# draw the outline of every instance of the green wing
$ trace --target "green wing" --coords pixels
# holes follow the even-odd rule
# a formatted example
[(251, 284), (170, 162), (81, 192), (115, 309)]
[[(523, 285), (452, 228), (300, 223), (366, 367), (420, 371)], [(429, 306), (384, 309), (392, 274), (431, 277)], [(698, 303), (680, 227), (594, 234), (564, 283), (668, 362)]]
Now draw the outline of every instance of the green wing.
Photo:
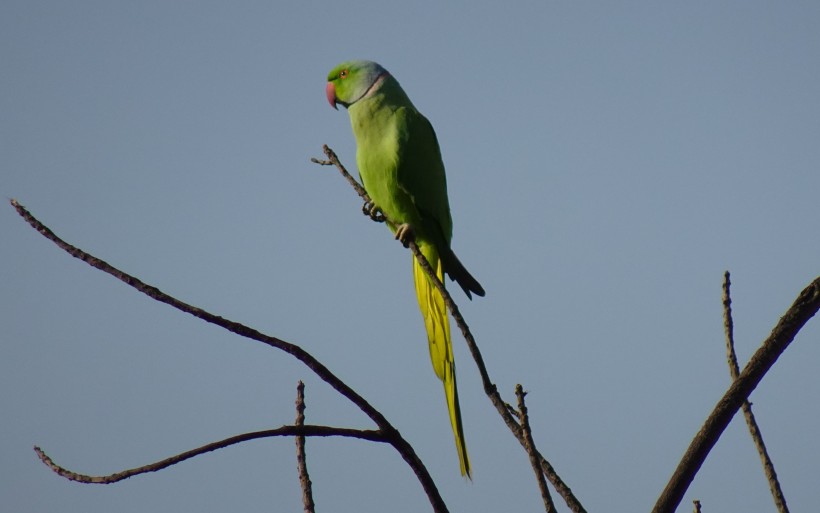
[(401, 107), (395, 113), (398, 129), (398, 154), (396, 176), (398, 184), (411, 198), (421, 220), (421, 230), (418, 230), (423, 242), (428, 242), (435, 246), (443, 263), (444, 271), (461, 286), (469, 299), (473, 293), (484, 297), (484, 290), (475, 278), (469, 273), (450, 248), (452, 236), (452, 221), (449, 205), (445, 172), (438, 142), (433, 127), (427, 119), (412, 107)]
[(395, 112), (398, 136), (397, 182), (411, 197), (422, 221), (420, 235), (435, 244), (441, 254), (449, 252), (452, 235), (452, 221), (449, 205), (445, 172), (438, 142), (433, 127), (425, 117), (412, 107), (402, 107)]

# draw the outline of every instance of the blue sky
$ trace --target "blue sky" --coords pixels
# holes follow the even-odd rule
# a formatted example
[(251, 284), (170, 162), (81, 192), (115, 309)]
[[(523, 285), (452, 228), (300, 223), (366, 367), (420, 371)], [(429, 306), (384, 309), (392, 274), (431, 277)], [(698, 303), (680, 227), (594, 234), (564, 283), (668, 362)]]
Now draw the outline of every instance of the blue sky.
[[(64, 238), (178, 298), (303, 346), (372, 402), (413, 442), (452, 511), (539, 511), (540, 499), (526, 458), (482, 392), (478, 375), (461, 338), (454, 339), (465, 431), (476, 478), (471, 485), (460, 478), (440, 385), (432, 372), (413, 292), (409, 254), (383, 228), (361, 217), (358, 198), (333, 170), (309, 163), (328, 143), (353, 170), (355, 148), (346, 113), (330, 110), (323, 95), (327, 71), (350, 57), (377, 60), (393, 73), (436, 128), (447, 168), (456, 252), (488, 292), (474, 301), (455, 295), (481, 347), (492, 378), (510, 402), (516, 382), (526, 388), (536, 442), (590, 512), (650, 509), (695, 432), (730, 382), (724, 359), (720, 296), (722, 273), (732, 271), (737, 349), (742, 362), (755, 350), (802, 288), (819, 274), (818, 195), (820, 188), (820, 6), (815, 2), (525, 2), (515, 8), (490, 2), (318, 2), (4, 2), (0, 7), (0, 160), (0, 196), (17, 199)], [(141, 465), (230, 435), (291, 423), (297, 380), (307, 382), (307, 422), (369, 428), (368, 420), (293, 359), (162, 306), (56, 249), (7, 208), (0, 210), (0, 412), (0, 497), (8, 511), (298, 511), (300, 500), (292, 440), (259, 440), (107, 487), (69, 483), (40, 465), (30, 446), (41, 445), (56, 461), (80, 472), (103, 474)], [(807, 510), (819, 503), (818, 466), (820, 328), (813, 321), (751, 396), (791, 509)], [(308, 440), (309, 465), (319, 511), (425, 511), (424, 493), (397, 455), (384, 447), (347, 440)], [(734, 419), (684, 498), (683, 511), (699, 498), (707, 511), (762, 511), (772, 503), (743, 419)]]

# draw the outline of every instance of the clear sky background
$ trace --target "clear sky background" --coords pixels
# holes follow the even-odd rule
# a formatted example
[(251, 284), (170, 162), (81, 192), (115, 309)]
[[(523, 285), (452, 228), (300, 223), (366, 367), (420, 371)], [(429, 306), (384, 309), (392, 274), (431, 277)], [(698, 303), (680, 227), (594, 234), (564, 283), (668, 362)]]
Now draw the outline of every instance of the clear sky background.
[[(456, 252), (488, 292), (473, 302), (454, 293), (481, 347), (492, 378), (509, 402), (516, 382), (526, 387), (536, 442), (589, 511), (646, 511), (652, 506), (694, 434), (727, 386), (720, 301), (722, 273), (732, 271), (737, 348), (743, 364), (820, 267), (820, 4), (816, 2), (486, 2), (77, 2), (4, 1), (0, 6), (0, 197), (16, 198), (62, 237), (185, 301), (303, 346), (381, 410), (417, 448), (452, 511), (541, 511), (540, 498), (525, 455), (482, 392), (479, 376), (459, 335), (454, 340), (466, 437), (475, 473), (473, 484), (460, 478), (441, 386), (432, 371), (412, 286), (410, 256), (386, 231), (359, 214), (360, 201), (334, 170), (308, 162), (328, 143), (353, 170), (355, 148), (347, 113), (330, 109), (324, 97), (325, 77), (334, 64), (354, 57), (376, 60), (392, 72), (437, 130), (448, 172)], [(299, 511), (301, 506), (292, 439), (254, 441), (110, 486), (74, 484), (51, 473), (30, 449), (38, 443), (59, 463), (83, 473), (104, 474), (145, 464), (235, 434), (292, 423), (297, 380), (307, 382), (307, 422), (370, 429), (369, 420), (292, 358), (159, 304), (62, 252), (26, 225), (8, 205), (0, 207), (0, 510), (43, 512)], [(751, 396), (791, 509), (806, 512), (820, 505), (820, 378), (820, 319), (813, 320)], [(390, 448), (344, 439), (310, 440), (308, 461), (319, 511), (428, 511), (427, 498), (402, 460)], [(772, 500), (741, 417), (730, 425), (683, 500), (684, 512), (699, 498), (707, 511), (772, 511)]]

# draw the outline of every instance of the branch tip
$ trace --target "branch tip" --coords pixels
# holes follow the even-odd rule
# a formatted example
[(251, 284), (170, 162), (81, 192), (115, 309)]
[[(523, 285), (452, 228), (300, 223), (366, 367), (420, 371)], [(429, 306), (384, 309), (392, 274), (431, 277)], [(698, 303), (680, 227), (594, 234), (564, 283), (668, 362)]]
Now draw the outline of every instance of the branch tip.
[[(742, 401), (741, 407), (750, 435), (759, 455), (765, 476), (767, 480), (774, 503), (779, 513), (789, 513), (785, 497), (782, 491), (773, 463), (763, 440), (761, 431), (752, 410), (752, 404), (747, 398)], [(733, 324), (731, 303), (730, 280), (730, 274), (728, 269), (724, 274), (722, 302), (723, 306), (727, 363), (732, 381), (736, 381), (739, 376), (739, 368), (733, 335)]]
[(543, 471), (540, 464), (540, 455), (536, 450), (531, 428), (529, 423), (528, 412), (525, 402), (526, 393), (521, 384), (517, 384), (515, 388), (515, 393), (518, 399), (518, 407), (519, 417), (521, 421), (521, 428), (525, 441), (525, 449), (529, 457), (530, 462), (536, 477), (537, 483), (541, 494), (546, 513), (557, 513), (555, 506), (548, 489)]

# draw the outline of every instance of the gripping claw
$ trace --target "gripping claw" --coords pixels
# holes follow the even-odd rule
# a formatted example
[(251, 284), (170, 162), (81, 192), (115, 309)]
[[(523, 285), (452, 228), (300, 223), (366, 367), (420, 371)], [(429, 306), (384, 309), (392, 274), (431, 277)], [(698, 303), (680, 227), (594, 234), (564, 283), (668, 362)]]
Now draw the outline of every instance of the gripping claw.
[(385, 222), (386, 218), (380, 209), (374, 203), (370, 202), (365, 202), (362, 207), (363, 214), (369, 217), (376, 222)]
[(400, 241), (404, 247), (408, 247), (410, 241), (415, 238), (414, 231), (411, 225), (407, 223), (405, 223), (398, 226), (395, 233), (395, 239)]

